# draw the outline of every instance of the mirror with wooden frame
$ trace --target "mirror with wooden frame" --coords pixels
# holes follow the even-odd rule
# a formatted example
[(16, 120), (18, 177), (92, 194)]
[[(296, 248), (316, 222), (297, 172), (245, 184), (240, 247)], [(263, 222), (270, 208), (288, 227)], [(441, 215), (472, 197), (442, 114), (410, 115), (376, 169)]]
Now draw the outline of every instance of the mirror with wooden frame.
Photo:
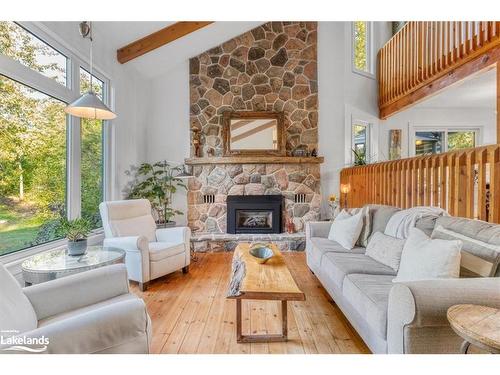
[(223, 117), (223, 128), (224, 152), (225, 156), (244, 155), (286, 155), (285, 145), (284, 116), (282, 112), (260, 112), (242, 111), (240, 112), (224, 112)]

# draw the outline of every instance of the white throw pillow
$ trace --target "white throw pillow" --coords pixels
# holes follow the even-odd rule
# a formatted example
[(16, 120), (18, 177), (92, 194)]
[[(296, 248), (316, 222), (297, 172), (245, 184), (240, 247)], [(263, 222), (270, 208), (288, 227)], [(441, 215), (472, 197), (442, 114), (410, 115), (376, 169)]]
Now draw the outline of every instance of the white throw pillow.
[(357, 214), (351, 216), (349, 213), (344, 210), (334, 219), (329, 232), (328, 239), (336, 242), (346, 249), (351, 250), (354, 246), (360, 235), (363, 225), (364, 210), (360, 210)]
[(440, 278), (459, 278), (462, 241), (456, 240), (451, 240), (431, 239), (423, 232), (416, 228), (411, 228), (403, 249), (399, 270), (397, 276), (392, 282), (398, 282), (422, 280), (426, 280)]
[(376, 232), (371, 237), (366, 249), (365, 254), (378, 262), (383, 264), (391, 268), (397, 272), (400, 266), (401, 256), (405, 243), (405, 239), (400, 239), (386, 235), (380, 232)]

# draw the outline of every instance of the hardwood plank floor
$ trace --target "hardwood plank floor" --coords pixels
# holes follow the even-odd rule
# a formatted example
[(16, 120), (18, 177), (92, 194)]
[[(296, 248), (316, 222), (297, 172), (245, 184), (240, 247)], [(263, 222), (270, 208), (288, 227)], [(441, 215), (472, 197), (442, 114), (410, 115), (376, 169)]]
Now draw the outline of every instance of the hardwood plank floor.
[[(236, 343), (235, 310), (235, 300), (225, 299), (230, 276), (232, 253), (198, 253), (198, 262), (191, 262), (189, 274), (176, 272), (151, 282), (147, 292), (141, 292), (135, 283), (131, 287), (132, 291), (145, 300), (152, 322), (153, 330), (152, 353), (249, 354), (289, 354), (370, 353), (368, 349), (306, 265), (305, 254), (301, 252), (284, 253), (285, 260), (297, 284), (306, 295), (306, 301), (289, 302), (288, 317), (289, 341), (285, 343), (262, 343), (240, 344)], [(255, 334), (279, 333), (281, 328), (279, 302), (271, 301), (244, 301), (242, 306), (243, 316), (243, 332)]]

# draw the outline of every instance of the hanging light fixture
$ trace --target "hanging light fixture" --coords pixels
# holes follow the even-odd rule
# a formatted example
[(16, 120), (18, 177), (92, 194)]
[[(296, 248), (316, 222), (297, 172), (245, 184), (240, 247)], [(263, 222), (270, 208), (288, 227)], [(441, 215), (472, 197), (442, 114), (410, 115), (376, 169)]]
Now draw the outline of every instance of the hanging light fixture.
[(84, 39), (89, 37), (90, 43), (90, 88), (88, 92), (82, 95), (76, 100), (70, 104), (65, 108), (65, 112), (71, 115), (82, 118), (105, 120), (110, 120), (116, 118), (116, 114), (109, 109), (97, 96), (93, 89), (93, 44), (92, 27), (91, 22), (84, 21), (79, 24), (80, 33)]

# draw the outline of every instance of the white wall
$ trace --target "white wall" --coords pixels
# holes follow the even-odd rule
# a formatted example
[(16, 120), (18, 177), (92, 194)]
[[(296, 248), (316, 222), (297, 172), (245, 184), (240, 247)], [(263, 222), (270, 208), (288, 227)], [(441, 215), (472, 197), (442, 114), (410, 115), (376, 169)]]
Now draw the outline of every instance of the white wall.
[[(108, 43), (106, 35), (101, 35), (98, 29), (94, 29), (94, 66), (111, 80), (111, 97), (113, 109), (119, 115), (111, 123), (114, 141), (113, 148), (114, 169), (111, 170), (111, 199), (121, 199), (122, 191), (128, 180), (124, 172), (132, 166), (146, 159), (146, 154), (144, 144), (145, 137), (144, 132), (146, 125), (146, 114), (148, 110), (147, 102), (149, 97), (148, 83), (138, 71), (127, 65), (119, 64), (116, 59), (116, 49)], [(54, 34), (55, 38), (69, 49), (80, 55), (88, 62), (89, 53), (89, 42), (81, 37), (78, 30), (78, 22), (41, 22), (41, 27)]]
[(480, 128), (480, 138), (478, 141), (478, 145), (492, 144), (496, 142), (496, 115), (494, 110), (481, 108), (411, 108), (390, 117), (386, 120), (380, 121), (379, 134), (379, 150), (380, 160), (388, 160), (389, 138), (389, 131), (392, 129), (402, 129), (402, 157), (409, 157), (411, 154), (409, 149), (410, 135), (415, 127), (423, 126), (461, 128)]
[[(331, 194), (339, 194), (339, 172), (348, 162), (345, 150), (350, 150), (350, 116), (361, 117), (374, 124), (375, 130), (378, 124), (377, 83), (375, 77), (371, 78), (352, 71), (352, 63), (351, 22), (319, 22), (318, 31), (318, 73), (319, 107), (319, 154), (325, 157), (325, 161), (321, 168), (321, 190), (323, 198), (323, 213), (326, 214), (327, 207), (326, 198)], [(376, 52), (390, 37), (391, 33), (390, 22), (375, 22), (373, 26), (373, 47)], [(378, 136), (376, 130), (373, 135), (375, 145), (377, 142)]]

